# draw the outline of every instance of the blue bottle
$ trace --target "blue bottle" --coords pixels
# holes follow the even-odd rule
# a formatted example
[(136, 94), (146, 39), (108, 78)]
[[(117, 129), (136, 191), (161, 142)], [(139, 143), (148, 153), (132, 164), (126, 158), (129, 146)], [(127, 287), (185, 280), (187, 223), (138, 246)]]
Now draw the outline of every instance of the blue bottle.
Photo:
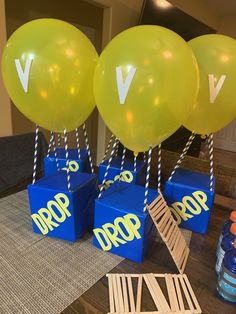
[(220, 274), (218, 280), (217, 290), (220, 296), (224, 299), (230, 302), (236, 303), (236, 240), (235, 238), (233, 248), (226, 252), (224, 257), (222, 266)]
[(232, 223), (236, 223), (236, 211), (232, 211), (228, 220), (225, 221), (221, 230), (221, 233), (218, 241), (216, 253), (216, 256), (218, 256), (218, 251), (219, 253), (221, 243), (224, 236), (229, 233), (230, 228), (232, 224)]
[(221, 244), (217, 258), (215, 269), (218, 276), (220, 273), (224, 256), (227, 251), (233, 248), (234, 244), (234, 240), (236, 239), (236, 223), (232, 223), (231, 227), (230, 228), (230, 233), (225, 235), (222, 240)]

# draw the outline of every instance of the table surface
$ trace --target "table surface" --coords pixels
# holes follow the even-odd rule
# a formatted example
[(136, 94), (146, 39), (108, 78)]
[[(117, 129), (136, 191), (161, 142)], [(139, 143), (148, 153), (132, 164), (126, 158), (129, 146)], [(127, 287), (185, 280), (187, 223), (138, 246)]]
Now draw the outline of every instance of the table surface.
[[(221, 227), (223, 223), (229, 216), (229, 211), (215, 205), (212, 215), (208, 235), (193, 234), (190, 246), (190, 253), (185, 272), (188, 277), (202, 309), (202, 313), (221, 314), (236, 314), (236, 306), (226, 302), (217, 297), (216, 290), (217, 281), (214, 269), (215, 267), (215, 255), (216, 247)], [(149, 255), (142, 264), (137, 264), (128, 260), (123, 261), (110, 272), (114, 273), (178, 273), (176, 268), (169, 254), (167, 249), (163, 243), (155, 243), (150, 251)], [(107, 279), (105, 276), (79, 298), (76, 300), (61, 313), (66, 314), (70, 314), (74, 313), (85, 314), (109, 313), (108, 284)], [(145, 298), (145, 305), (153, 307), (151, 299), (146, 296), (144, 290), (143, 298)], [(147, 303), (149, 298), (150, 304)]]

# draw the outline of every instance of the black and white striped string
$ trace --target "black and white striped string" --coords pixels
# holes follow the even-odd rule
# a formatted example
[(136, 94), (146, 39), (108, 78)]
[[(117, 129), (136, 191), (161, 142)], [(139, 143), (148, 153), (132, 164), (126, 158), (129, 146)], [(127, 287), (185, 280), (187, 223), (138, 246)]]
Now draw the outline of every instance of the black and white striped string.
[(158, 146), (158, 159), (157, 163), (158, 181), (157, 180), (158, 184), (157, 182), (158, 191), (160, 191), (161, 185), (161, 142)]
[(146, 152), (143, 152), (144, 163), (146, 163)]
[(60, 147), (61, 147), (61, 135), (59, 132), (57, 135), (57, 146)]
[(50, 135), (49, 144), (47, 153), (47, 157), (49, 157), (53, 143), (53, 133), (51, 130)]
[(92, 159), (91, 153), (90, 149), (89, 142), (86, 129), (85, 123), (84, 122), (83, 127), (84, 136), (85, 140), (86, 150), (88, 154), (90, 164), (91, 172), (92, 173), (94, 173), (94, 169)]
[(214, 175), (213, 170), (214, 166), (213, 155), (213, 133), (209, 134), (211, 135), (208, 135), (207, 139), (208, 145), (209, 154), (210, 164), (210, 191), (213, 192), (214, 186)]
[(102, 164), (104, 162), (107, 156), (113, 142), (113, 141), (115, 138), (114, 134), (112, 134), (108, 143), (106, 150), (104, 154), (104, 156), (101, 162)]
[(102, 194), (104, 190), (106, 181), (108, 174), (111, 164), (113, 158), (116, 150), (116, 147), (118, 143), (119, 142), (117, 138), (116, 138), (113, 144), (110, 156), (107, 164), (105, 173), (103, 179), (100, 189), (100, 192), (98, 196), (98, 199), (101, 198)]
[(81, 159), (81, 152), (79, 140), (79, 132), (77, 127), (75, 130), (76, 142), (76, 144), (78, 152), (78, 159)]
[(115, 156), (118, 156), (119, 148), (119, 141), (118, 144), (116, 148)]
[(32, 184), (35, 184), (36, 178), (37, 163), (38, 151), (38, 147), (39, 131), (39, 125), (36, 125), (35, 134), (35, 140), (34, 153), (33, 170), (32, 180)]
[(61, 170), (60, 169), (58, 157), (57, 150), (55, 142), (55, 139), (54, 132), (51, 132), (52, 136), (51, 134), (52, 142), (52, 144), (54, 152), (55, 159), (56, 161), (57, 171)]
[(124, 168), (125, 156), (126, 152), (126, 148), (124, 146), (123, 149), (121, 163), (120, 172), (119, 179), (119, 183), (122, 179), (122, 177)]
[(69, 160), (68, 143), (67, 132), (65, 128), (64, 131), (64, 140), (65, 148), (66, 164), (67, 179), (67, 183), (68, 191), (71, 191), (71, 180), (70, 173), (69, 164)]
[(180, 166), (184, 159), (193, 141), (195, 137), (195, 133), (193, 131), (189, 138), (184, 148), (182, 153), (179, 158), (170, 176), (168, 180), (169, 182), (172, 179), (176, 171)]
[(137, 159), (138, 153), (134, 152), (134, 172), (137, 172)]
[(146, 176), (145, 189), (144, 200), (144, 204), (143, 211), (145, 212), (147, 208), (148, 194), (149, 184), (150, 174), (151, 162), (152, 150), (152, 146), (150, 146), (148, 152), (147, 169)]

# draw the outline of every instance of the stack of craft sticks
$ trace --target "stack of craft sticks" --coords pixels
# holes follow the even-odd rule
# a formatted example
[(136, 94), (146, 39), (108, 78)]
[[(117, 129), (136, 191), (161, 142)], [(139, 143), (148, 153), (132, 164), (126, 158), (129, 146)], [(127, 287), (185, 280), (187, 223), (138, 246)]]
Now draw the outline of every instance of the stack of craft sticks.
[(149, 213), (162, 239), (166, 245), (178, 269), (181, 274), (183, 273), (186, 265), (189, 253), (189, 249), (185, 239), (182, 233), (172, 215), (168, 207), (164, 198), (160, 192), (158, 197), (148, 206)]
[[(110, 310), (109, 314), (120, 314), (137, 313), (141, 314), (156, 313), (187, 313), (191, 313), (198, 314), (202, 313), (198, 302), (186, 275), (178, 274), (180, 275), (164, 274), (154, 274), (108, 274)], [(145, 309), (145, 311), (141, 311), (142, 305), (142, 293), (145, 284), (157, 310), (151, 310)], [(137, 292), (134, 294), (134, 286), (133, 282), (137, 277)], [(159, 281), (164, 280), (165, 286), (162, 291)], [(145, 304), (148, 304), (147, 296), (145, 294)], [(163, 290), (167, 291), (167, 296), (163, 293)]]

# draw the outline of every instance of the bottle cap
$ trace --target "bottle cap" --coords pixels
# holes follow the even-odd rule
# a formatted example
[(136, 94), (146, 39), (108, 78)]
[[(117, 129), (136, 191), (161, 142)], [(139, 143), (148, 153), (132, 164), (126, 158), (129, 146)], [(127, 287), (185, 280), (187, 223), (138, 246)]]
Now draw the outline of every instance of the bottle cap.
[(236, 222), (236, 210), (235, 210), (233, 211), (232, 211), (230, 215), (230, 219), (232, 222)]
[(236, 234), (236, 223), (232, 223), (231, 227), (230, 228), (230, 233), (234, 234), (235, 236)]
[(234, 241), (234, 247), (236, 250), (236, 238)]

